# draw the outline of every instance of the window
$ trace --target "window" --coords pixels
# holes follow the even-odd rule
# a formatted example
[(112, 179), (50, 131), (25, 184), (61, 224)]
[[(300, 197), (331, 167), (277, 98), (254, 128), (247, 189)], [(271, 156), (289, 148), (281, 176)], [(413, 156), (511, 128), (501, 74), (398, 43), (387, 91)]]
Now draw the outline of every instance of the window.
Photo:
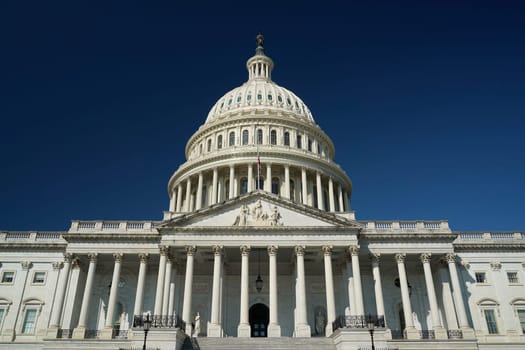
[[(521, 327), (523, 335), (524, 333), (525, 335), (525, 309), (520, 309), (522, 310), (517, 310), (517, 313)], [(1, 319), (0, 321), (1, 323)]]
[(518, 273), (516, 272), (507, 272), (508, 283), (509, 282), (511, 284), (518, 284), (519, 282)]
[(211, 152), (211, 150), (212, 142), (210, 138), (207, 142), (207, 152)]
[(223, 138), (222, 135), (219, 135), (217, 141), (217, 148), (219, 149), (223, 148), (222, 147)]
[(0, 308), (0, 330), (1, 328), (5, 314), (5, 308)]
[(498, 330), (496, 321), (495, 312), (493, 309), (485, 309), (484, 312), (485, 320), (487, 324), (488, 332), (490, 334), (497, 334)]
[(272, 177), (271, 188), (271, 192), (278, 195), (280, 191), (280, 185), (279, 178), (275, 177), (273, 179)]
[(36, 321), (37, 311), (36, 309), (31, 309), (27, 308), (25, 314), (24, 321), (22, 327), (22, 334), (33, 334), (35, 330), (35, 325)]
[(272, 101), (272, 97), (273, 98), (271, 94), (267, 94), (269, 95), (267, 97), (268, 101)]
[(312, 150), (312, 142), (309, 138), (308, 141), (308, 143), (307, 148), (308, 146), (308, 151), (311, 152)]
[(237, 103), (240, 103), (242, 98), (242, 97), (240, 94), (237, 98)]
[(301, 135), (297, 135), (297, 148), (302, 148), (302, 137)]
[(242, 135), (242, 143), (243, 145), (247, 145), (249, 140), (249, 134), (248, 130), (243, 130)]
[(234, 133), (233, 131), (229, 133), (229, 146), (234, 146), (235, 144), (235, 131)]
[(270, 142), (272, 145), (276, 145), (277, 141), (277, 135), (276, 130), (271, 130), (270, 135)]
[(35, 271), (33, 275), (33, 279), (32, 283), (35, 284), (44, 284), (46, 279), (46, 272), (39, 271)]
[(225, 181), (224, 192), (224, 197), (227, 201), (229, 198), (229, 180), (227, 180)]
[(240, 184), (241, 192), (239, 193), (243, 194), (248, 192), (248, 182), (247, 178), (243, 177), (242, 179), (241, 177)]
[(286, 146), (290, 146), (290, 136), (289, 132), (285, 132), (284, 135), (284, 145)]
[(290, 200), (295, 201), (295, 184), (293, 180), (291, 180), (289, 181), (290, 193)]
[(263, 94), (259, 93), (257, 95), (257, 100), (261, 101), (262, 99), (262, 95)]
[(481, 284), (486, 284), (487, 282), (486, 273), (484, 272), (476, 272), (475, 275), (476, 283)]
[(199, 154), (202, 154), (203, 150), (203, 146), (201, 143), (199, 146)]
[(262, 129), (258, 129), (257, 132), (257, 144), (262, 144), (263, 142), (263, 131)]
[(313, 185), (313, 191), (312, 189), (313, 199), (313, 206), (314, 208), (318, 208), (318, 201), (317, 186), (315, 185)]
[(10, 284), (14, 282), (15, 271), (4, 271), (2, 275), (2, 278), (1, 283), (3, 283)]

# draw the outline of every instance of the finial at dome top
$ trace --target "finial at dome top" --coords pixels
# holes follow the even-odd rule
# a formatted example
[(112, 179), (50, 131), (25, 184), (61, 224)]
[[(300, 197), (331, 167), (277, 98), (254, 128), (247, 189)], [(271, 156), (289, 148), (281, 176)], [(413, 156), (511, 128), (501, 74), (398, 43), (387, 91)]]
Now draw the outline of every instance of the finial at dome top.
[(273, 68), (273, 63), (271, 59), (265, 55), (263, 44), (264, 46), (264, 38), (263, 33), (259, 32), (256, 37), (256, 54), (248, 60), (247, 64), (247, 68), (249, 72), (249, 80), (256, 79), (271, 80), (271, 72)]

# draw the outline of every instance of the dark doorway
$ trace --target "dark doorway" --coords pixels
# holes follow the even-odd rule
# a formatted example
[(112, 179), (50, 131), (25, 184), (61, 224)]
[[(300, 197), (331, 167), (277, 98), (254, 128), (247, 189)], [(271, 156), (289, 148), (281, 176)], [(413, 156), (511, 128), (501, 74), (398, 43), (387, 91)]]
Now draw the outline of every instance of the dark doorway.
[(261, 303), (259, 303), (252, 306), (249, 311), (249, 320), (251, 328), (251, 337), (267, 337), (267, 328), (269, 321), (269, 310), (267, 306)]

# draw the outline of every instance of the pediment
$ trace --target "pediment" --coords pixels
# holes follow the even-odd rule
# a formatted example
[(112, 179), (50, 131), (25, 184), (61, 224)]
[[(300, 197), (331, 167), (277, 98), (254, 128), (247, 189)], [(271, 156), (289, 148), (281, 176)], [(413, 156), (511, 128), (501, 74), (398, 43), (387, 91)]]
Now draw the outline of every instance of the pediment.
[(322, 228), (337, 227), (362, 227), (357, 222), (345, 219), (333, 214), (292, 202), (262, 191), (257, 191), (233, 199), (165, 222), (161, 227), (182, 227), (186, 228), (199, 227), (258, 227), (262, 228), (293, 227), (318, 227)]

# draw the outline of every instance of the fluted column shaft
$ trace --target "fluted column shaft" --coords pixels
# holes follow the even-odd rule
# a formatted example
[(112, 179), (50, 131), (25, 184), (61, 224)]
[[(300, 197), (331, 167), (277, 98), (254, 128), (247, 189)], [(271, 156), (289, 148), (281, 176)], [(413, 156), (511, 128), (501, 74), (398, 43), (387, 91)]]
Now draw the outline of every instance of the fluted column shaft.
[(182, 185), (180, 182), (177, 187), (177, 197), (176, 208), (176, 212), (180, 212), (181, 211), (182, 197)]
[(349, 251), (351, 256), (352, 266), (352, 270), (354, 281), (354, 294), (356, 306), (356, 314), (362, 316), (364, 315), (364, 307), (362, 287), (359, 259), (359, 248), (356, 246), (350, 246)]
[(234, 191), (235, 173), (235, 169), (233, 165), (231, 165), (229, 171), (230, 169), (229, 176), (229, 187), (228, 191), (229, 195), (229, 199), (233, 198), (234, 196)]
[(296, 312), (297, 318), (296, 322), (295, 335), (297, 337), (310, 337), (311, 332), (307, 320), (306, 292), (305, 279), (304, 255), (305, 251), (305, 246), (296, 246), (294, 249), (296, 256), (297, 277), (296, 298)]
[(374, 288), (376, 300), (376, 307), (378, 316), (384, 316), (385, 314), (384, 299), (382, 290), (382, 286), (380, 270), (380, 255), (375, 253), (372, 257), (372, 271), (374, 283)]
[(196, 203), (195, 208), (196, 206), (196, 210), (197, 210), (201, 209), (203, 204), (202, 201), (203, 180), (203, 175), (201, 171), (198, 175), (198, 180), (196, 196), (197, 197), (195, 201)]
[(81, 309), (80, 313), (79, 318), (78, 328), (85, 328), (87, 324), (87, 318), (94, 280), (95, 276), (97, 259), (97, 254), (91, 253), (88, 254), (89, 260), (89, 266), (86, 281)]
[(211, 320), (211, 324), (219, 324), (220, 295), (220, 279), (221, 275), (222, 255), (222, 250), (223, 250), (222, 246), (213, 246), (214, 254), (214, 263), (213, 276), (212, 297)]
[(278, 316), (278, 297), (277, 274), (277, 254), (278, 246), (269, 246), (267, 250), (268, 250), (269, 260), (269, 298), (270, 308), (268, 332), (268, 336), (273, 336), (280, 337), (280, 328)]
[(267, 192), (271, 192), (272, 180), (272, 174), (271, 165), (272, 164), (268, 163), (266, 165), (266, 180), (264, 185), (266, 193)]
[(216, 168), (213, 169), (212, 185), (211, 204), (215, 204), (217, 203), (218, 193), (218, 169)]
[(166, 264), (168, 251), (168, 247), (162, 246), (160, 249), (160, 255), (158, 272), (156, 289), (154, 309), (154, 315), (162, 315), (162, 307), (164, 287), (165, 278)]
[(196, 250), (196, 246), (187, 246), (186, 248), (187, 256), (184, 291), (183, 310), (183, 314), (182, 318), (188, 325), (191, 324), (192, 293), (193, 273), (194, 258), (194, 254)]
[(187, 177), (189, 178), (186, 181), (186, 187), (185, 206), (185, 212), (189, 212), (190, 211), (191, 193), (191, 178)]
[(451, 253), (446, 255), (450, 275), (453, 289), (453, 295), (457, 312), (458, 320), (460, 328), (469, 328), (469, 326), (464, 304), (461, 288), (457, 272), (455, 258), (455, 254)]
[(324, 255), (325, 279), (326, 296), (327, 310), (327, 321), (325, 333), (329, 337), (332, 333), (332, 324), (335, 320), (336, 316), (335, 307), (335, 300), (333, 280), (332, 263), (331, 259), (332, 251), (332, 246), (323, 246), (322, 248)]
[(250, 164), (248, 166), (248, 179), (247, 188), (247, 192), (249, 192), (253, 191), (253, 185), (254, 181), (253, 174), (253, 166), (254, 165)]
[(141, 315), (143, 311), (144, 292), (145, 280), (147, 268), (147, 262), (149, 257), (148, 254), (139, 254), (139, 258), (140, 262), (139, 269), (136, 294), (134, 308), (134, 315)]
[(285, 173), (285, 192), (284, 197), (288, 199), (290, 199), (291, 198), (290, 193), (290, 172), (289, 165), (285, 165), (284, 167)]
[(240, 307), (240, 320), (238, 328), (238, 337), (250, 337), (249, 312), (249, 260), (250, 246), (240, 246), (241, 256), (241, 274)]
[(301, 181), (302, 199), (302, 203), (303, 205), (307, 205), (308, 199), (307, 177), (306, 170), (307, 169), (303, 168), (301, 170)]
[(162, 313), (161, 313), (163, 316), (168, 315), (169, 299), (170, 286), (171, 282), (172, 266), (173, 263), (171, 258), (168, 255), (166, 258), (166, 268), (165, 272), (163, 289), (162, 306)]
[(50, 324), (51, 327), (60, 328), (61, 318), (64, 301), (65, 294), (67, 287), (68, 278), (71, 265), (72, 258), (71, 254), (68, 253), (64, 255), (64, 264), (61, 272), (59, 276), (59, 281), (57, 289), (57, 294), (55, 300), (54, 308)]
[(335, 212), (335, 205), (334, 192), (333, 181), (331, 177), (330, 176), (328, 184), (329, 200), (330, 203), (329, 206), (331, 212)]
[(106, 318), (105, 325), (106, 328), (113, 328), (113, 323), (114, 314), (118, 293), (118, 286), (120, 278), (121, 265), (123, 254), (117, 253), (113, 255), (115, 260), (110, 292)]
[(317, 195), (318, 209), (323, 210), (325, 209), (324, 204), (323, 192), (322, 187), (321, 175), (318, 171), (316, 174), (316, 179)]
[(402, 300), (406, 328), (414, 328), (414, 325), (412, 315), (412, 307), (411, 307), (409, 291), (407, 278), (406, 274), (405, 263), (404, 265), (406, 255), (404, 254), (396, 254), (395, 256), (398, 268), (398, 272), (399, 276)]
[(176, 192), (174, 188), (171, 194), (169, 206), (169, 210), (170, 212), (174, 212), (176, 207)]
[(339, 210), (340, 212), (344, 212), (343, 192), (340, 184), (338, 184), (338, 192)]
[(438, 327), (442, 327), (440, 318), (439, 313), (437, 300), (430, 264), (431, 253), (423, 253), (420, 257), (421, 261), (423, 265), (425, 279), (429, 301), (431, 315), (434, 328)]

